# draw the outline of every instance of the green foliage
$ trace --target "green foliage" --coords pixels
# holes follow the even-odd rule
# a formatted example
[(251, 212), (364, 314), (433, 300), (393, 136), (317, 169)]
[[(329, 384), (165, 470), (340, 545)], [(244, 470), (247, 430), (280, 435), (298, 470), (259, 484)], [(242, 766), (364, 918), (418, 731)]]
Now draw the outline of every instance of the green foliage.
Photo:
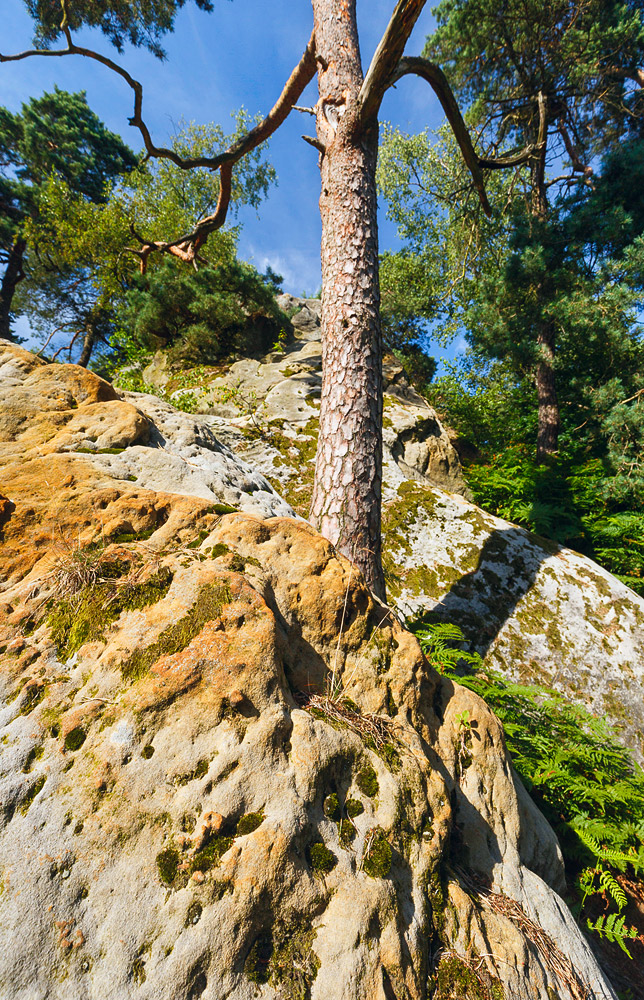
[[(212, 341), (224, 336), (231, 325), (239, 324), (246, 304), (246, 317), (259, 307), (257, 297), (274, 301), (269, 291), (279, 276), (260, 277), (253, 269), (236, 261), (237, 229), (226, 227), (211, 235), (202, 253), (202, 272), (224, 271), (213, 279), (216, 289), (204, 294), (207, 277), (201, 283), (193, 271), (193, 284), (184, 276), (189, 272), (154, 254), (142, 279), (132, 227), (147, 239), (165, 241), (192, 230), (197, 221), (213, 212), (219, 196), (219, 175), (208, 170), (184, 171), (164, 158), (139, 167), (116, 185), (103, 182), (103, 204), (94, 204), (78, 194), (63, 175), (55, 172), (43, 180), (38, 215), (25, 229), (38, 255), (39, 266), (22, 286), (19, 306), (45, 338), (57, 328), (86, 328), (88, 317), (102, 319), (99, 339), (116, 351), (115, 363), (132, 363), (154, 348), (155, 326), (160, 326), (158, 338), (178, 339), (177, 324), (185, 333), (194, 358), (199, 354), (194, 342), (206, 331), (206, 353), (212, 353)], [(170, 142), (171, 148), (184, 157), (206, 156), (228, 146), (254, 123), (244, 109), (234, 114), (235, 132), (227, 135), (220, 126), (181, 122)], [(257, 208), (275, 179), (275, 171), (265, 159), (263, 145), (243, 159), (234, 173), (230, 213), (233, 219), (241, 204)], [(158, 312), (170, 303), (170, 319), (165, 326)], [(171, 278), (177, 280), (176, 311), (172, 309)], [(137, 306), (146, 314), (134, 330)], [(278, 331), (264, 332), (268, 348)]]
[[(164, 54), (159, 42), (160, 37), (172, 30), (177, 11), (183, 7), (187, 0), (134, 0), (74, 0), (69, 5), (68, 24), (71, 29), (78, 29), (84, 26), (99, 28), (120, 52), (125, 43), (148, 48), (154, 55), (162, 58)], [(59, 38), (62, 33), (62, 22), (63, 18), (61, 4), (55, 0), (24, 0), (27, 10), (36, 22), (36, 41), (47, 46)], [(213, 8), (212, 0), (193, 0), (200, 9), (210, 12)]]
[[(486, 465), (472, 465), (466, 471), (467, 481), (476, 503), (490, 512), (576, 549), (594, 558), (628, 586), (640, 593), (644, 593), (644, 514), (637, 510), (616, 510), (613, 498), (616, 477), (606, 470), (607, 460), (592, 459), (577, 463), (565, 457), (552, 457), (546, 463), (537, 464), (523, 448), (508, 448)], [(636, 505), (644, 497), (635, 474), (630, 481), (631, 494), (625, 498)]]
[(136, 278), (118, 314), (122, 328), (128, 330), (127, 338), (117, 335), (115, 339), (126, 359), (130, 361), (158, 349), (168, 349), (172, 360), (180, 359), (184, 363), (213, 362), (238, 351), (265, 352), (271, 345), (282, 327), (283, 320), (272, 293), (253, 267), (232, 259), (213, 267), (205, 267), (196, 271), (168, 261), (148, 275)]
[[(580, 911), (599, 899), (623, 909), (628, 901), (628, 881), (621, 883), (618, 876), (626, 874), (629, 880), (644, 880), (644, 774), (606, 722), (554, 692), (538, 686), (515, 684), (471, 661), (465, 665), (461, 649), (445, 650), (445, 646), (463, 643), (463, 632), (448, 624), (431, 631), (412, 622), (411, 626), (434, 667), (481, 696), (501, 720), (512, 761), (529, 792), (558, 835), (570, 881), (576, 885)], [(619, 918), (609, 923), (614, 939), (634, 936)], [(591, 931), (608, 934), (608, 922), (594, 923), (589, 919), (586, 924)], [(440, 646), (436, 641), (437, 635), (443, 640)]]
[(609, 941), (617, 943), (622, 950), (632, 959), (632, 956), (626, 947), (625, 940), (636, 938), (638, 934), (637, 928), (630, 926), (625, 926), (625, 916), (616, 914), (614, 912), (607, 915), (602, 915), (594, 921), (588, 920), (587, 923), (588, 929), (595, 932), (601, 937), (606, 937)]

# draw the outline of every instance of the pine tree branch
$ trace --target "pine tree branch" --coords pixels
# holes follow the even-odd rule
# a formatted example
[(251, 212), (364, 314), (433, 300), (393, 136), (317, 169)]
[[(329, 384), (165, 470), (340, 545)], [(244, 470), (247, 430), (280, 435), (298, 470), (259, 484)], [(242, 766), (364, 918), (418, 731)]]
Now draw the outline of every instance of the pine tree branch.
[(235, 163), (271, 136), (283, 122), (316, 72), (314, 32), (312, 33), (303, 55), (287, 81), (278, 99), (265, 118), (225, 151), (213, 157), (185, 158), (172, 149), (156, 146), (142, 115), (143, 85), (111, 59), (93, 50), (74, 43), (68, 24), (68, 0), (61, 0), (63, 15), (61, 25), (68, 47), (61, 49), (34, 49), (11, 55), (0, 54), (0, 63), (18, 61), (35, 56), (52, 57), (79, 55), (96, 61), (121, 77), (134, 92), (134, 110), (127, 122), (141, 133), (148, 158), (166, 158), (182, 169), (205, 168), (220, 171), (220, 189), (217, 207), (212, 215), (200, 221), (190, 233), (170, 242), (149, 241), (136, 235), (143, 247), (138, 253), (141, 258), (143, 272), (149, 255), (153, 251), (168, 252), (182, 259), (193, 262), (199, 249), (209, 234), (222, 226), (225, 220), (230, 200), (232, 169)]
[(360, 120), (365, 122), (377, 114), (383, 97), (399, 64), (407, 41), (427, 0), (398, 0), (388, 25), (375, 52), (361, 88), (358, 98), (360, 106)]
[(527, 162), (544, 151), (547, 139), (546, 101), (543, 92), (538, 92), (539, 124), (538, 138), (536, 143), (528, 144), (520, 153), (490, 159), (478, 157), (479, 165), (485, 169), (503, 169), (520, 165)]
[(406, 75), (416, 75), (426, 80), (436, 93), (454, 134), (470, 172), (482, 206), (487, 215), (491, 217), (491, 209), (487, 197), (483, 178), (480, 167), (484, 165), (475, 151), (466, 125), (461, 114), (460, 109), (445, 75), (440, 67), (421, 57), (402, 57), (389, 81), (390, 86)]

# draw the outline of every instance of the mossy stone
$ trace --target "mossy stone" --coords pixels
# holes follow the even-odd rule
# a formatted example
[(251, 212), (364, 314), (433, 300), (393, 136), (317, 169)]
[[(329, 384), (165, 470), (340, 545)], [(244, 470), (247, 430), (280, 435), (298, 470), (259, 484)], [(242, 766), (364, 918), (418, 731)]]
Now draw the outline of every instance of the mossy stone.
[(72, 751), (76, 751), (82, 746), (86, 739), (87, 734), (82, 726), (77, 726), (68, 733), (65, 738), (64, 743), (65, 750)]
[(363, 861), (363, 869), (367, 875), (373, 878), (383, 879), (387, 877), (391, 869), (392, 855), (392, 849), (385, 836), (384, 831), (379, 830), (373, 838)]
[(378, 778), (374, 769), (370, 763), (366, 763), (361, 769), (356, 777), (356, 783), (361, 792), (371, 798), (373, 798), (378, 794), (379, 788)]
[(364, 805), (360, 800), (348, 798), (345, 803), (345, 810), (347, 815), (352, 819), (360, 815), (364, 812)]
[(323, 805), (324, 814), (330, 819), (335, 822), (339, 822), (341, 818), (341, 813), (338, 796), (336, 793), (330, 793), (325, 799)]
[(173, 848), (168, 848), (157, 854), (156, 861), (160, 879), (168, 885), (172, 885), (177, 875), (177, 870), (180, 858), (178, 851)]
[(153, 745), (149, 744), (142, 748), (141, 754), (144, 759), (148, 760), (153, 756), (155, 751)]
[(45, 785), (46, 777), (41, 775), (37, 780), (29, 789), (23, 798), (20, 807), (20, 812), (25, 816), (35, 798)]
[(249, 813), (242, 816), (237, 823), (236, 832), (238, 836), (246, 835), (252, 832), (260, 826), (264, 819), (262, 811), (254, 813)]
[(337, 858), (323, 843), (313, 843), (307, 850), (308, 858), (311, 869), (314, 875), (319, 877), (329, 873), (337, 864)]

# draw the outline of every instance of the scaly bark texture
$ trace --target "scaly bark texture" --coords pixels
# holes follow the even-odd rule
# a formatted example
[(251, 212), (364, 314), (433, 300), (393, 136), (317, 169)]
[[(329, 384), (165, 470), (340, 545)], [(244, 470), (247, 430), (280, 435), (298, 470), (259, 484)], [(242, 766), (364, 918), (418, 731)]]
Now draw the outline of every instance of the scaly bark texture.
[(16, 288), (20, 281), (24, 278), (23, 263), (26, 246), (26, 241), (19, 237), (15, 241), (11, 249), (6, 269), (0, 287), (0, 337), (9, 340), (13, 339), (10, 326), (11, 307)]
[(385, 586), (381, 560), (382, 350), (379, 304), (376, 169), (378, 130), (376, 115), (360, 122), (358, 97), (363, 80), (359, 49), (354, 0), (313, 0), (319, 93), (317, 108), (317, 138), (321, 148), (321, 223), (323, 380), (319, 440), (311, 518), (316, 527), (360, 568), (373, 591), (384, 600)]

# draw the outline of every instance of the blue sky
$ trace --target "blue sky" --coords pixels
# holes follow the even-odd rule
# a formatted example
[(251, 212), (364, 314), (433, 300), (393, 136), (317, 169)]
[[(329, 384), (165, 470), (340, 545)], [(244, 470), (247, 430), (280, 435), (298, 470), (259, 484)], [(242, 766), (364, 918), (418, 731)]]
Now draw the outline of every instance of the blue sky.
[[(163, 145), (179, 120), (214, 121), (228, 128), (231, 112), (243, 105), (251, 113), (268, 111), (303, 51), (313, 24), (309, 0), (273, 0), (268, 4), (250, 0), (217, 0), (213, 14), (206, 14), (189, 3), (178, 14), (174, 33), (164, 40), (167, 58), (163, 63), (143, 50), (128, 49), (117, 60), (144, 84), (144, 116), (156, 141)], [(314, 293), (320, 285), (319, 246), (320, 236), (318, 155), (300, 136), (312, 132), (312, 118), (294, 111), (270, 141), (269, 158), (277, 170), (278, 183), (258, 212), (242, 208), (239, 219), (243, 226), (239, 253), (262, 270), (269, 264), (285, 277), (285, 289), (295, 294)], [(36, 58), (0, 65), (0, 103), (16, 111), (24, 100), (57, 86), (71, 91), (85, 89), (91, 108), (135, 149), (141, 148), (139, 132), (126, 124), (132, 106), (130, 89), (110, 71), (77, 56), (58, 59)], [(412, 132), (440, 124), (443, 114), (430, 88), (421, 80), (408, 77), (386, 95), (380, 117)], [(385, 28), (395, 0), (357, 0), (363, 66), (367, 66)], [(15, 52), (30, 47), (33, 25), (20, 0), (12, 0), (3, 11), (2, 52)], [(422, 14), (405, 51), (409, 54), (419, 54), (434, 23), (430, 11)], [(380, 211), (380, 246), (382, 251), (397, 246), (395, 230)], [(77, 39), (114, 56), (114, 51), (100, 32), (82, 32)], [(315, 81), (302, 96), (301, 105), (312, 105), (317, 97)]]

